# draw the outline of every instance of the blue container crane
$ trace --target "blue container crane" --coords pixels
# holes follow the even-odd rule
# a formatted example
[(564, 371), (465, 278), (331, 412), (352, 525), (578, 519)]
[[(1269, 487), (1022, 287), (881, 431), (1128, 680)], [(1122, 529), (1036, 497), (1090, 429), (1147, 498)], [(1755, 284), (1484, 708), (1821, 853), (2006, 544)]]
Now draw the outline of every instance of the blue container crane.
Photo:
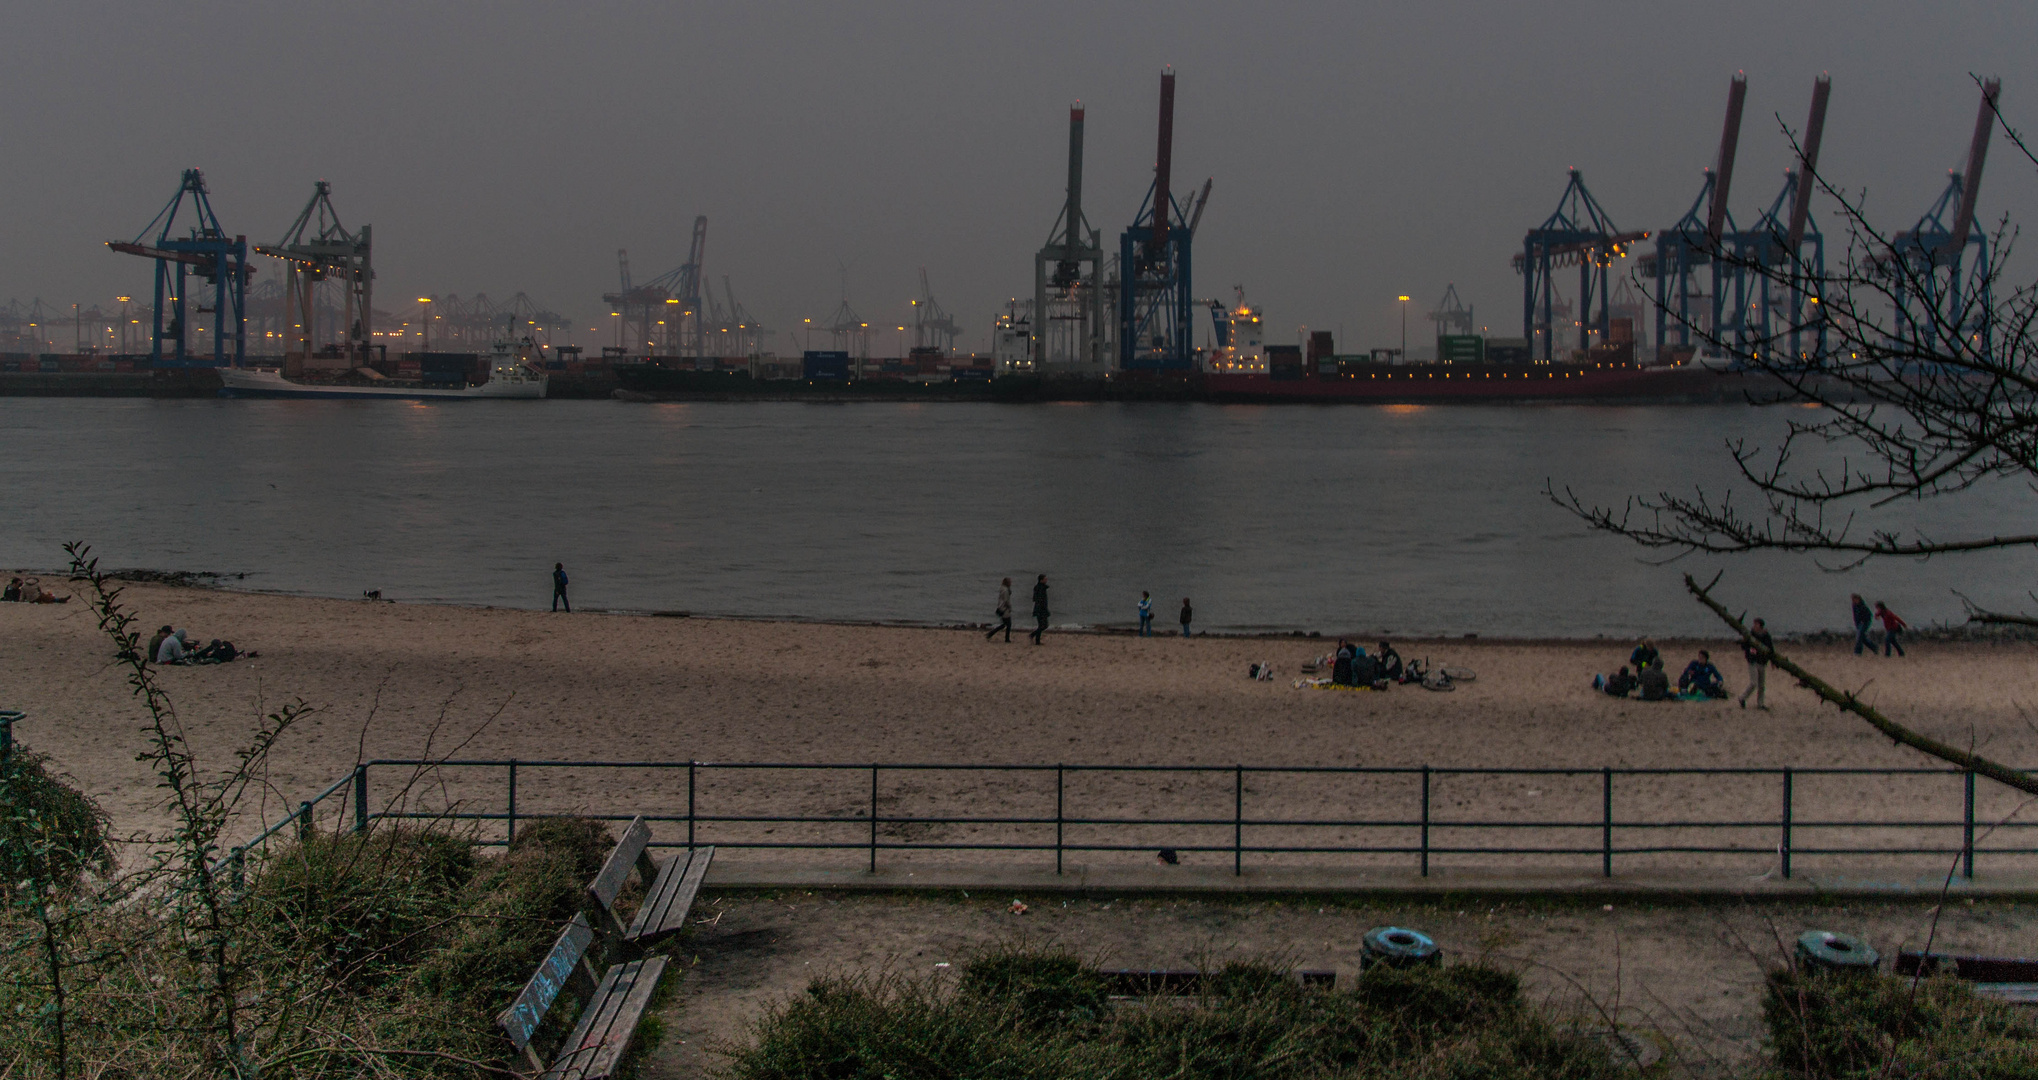
[(1610, 323), (1609, 270), (1614, 260), (1625, 256), (1627, 246), (1650, 236), (1647, 232), (1621, 232), (1588, 191), (1578, 170), (1571, 168), (1567, 185), (1555, 211), (1542, 225), (1527, 232), (1522, 253), (1514, 257), (1515, 270), (1524, 276), (1524, 337), (1529, 340), (1532, 357), (1540, 334), (1542, 363), (1551, 363), (1554, 355), (1554, 319), (1556, 302), (1552, 272), (1577, 264), (1580, 276), (1578, 314), (1581, 347), (1590, 333), (1599, 333), (1603, 342)]
[[(1693, 329), (1738, 350), (1758, 351), (1775, 347), (1777, 338), (1787, 333), (1791, 355), (1805, 357), (1801, 335), (1808, 330), (1814, 335), (1814, 351), (1824, 352), (1824, 324), (1808, 285), (1823, 278), (1823, 236), (1808, 217), (1811, 183), (1799, 178), (1815, 176), (1830, 82), (1822, 77), (1815, 83), (1810, 118), (1799, 148), (1799, 169), (1787, 172), (1783, 189), (1751, 230), (1740, 229), (1727, 208), (1747, 80), (1739, 74), (1732, 80), (1716, 168), (1706, 170), (1698, 197), (1673, 227), (1658, 234), (1655, 255), (1642, 267), (1642, 275), (1656, 278), (1656, 342), (1659, 358), (1673, 335), (1678, 346), (1690, 347)], [(1693, 300), (1709, 300), (1709, 310), (1693, 312)], [(1702, 269), (1709, 274), (1709, 292), (1697, 279)]]
[[(130, 242), (107, 242), (112, 250), (155, 260), (155, 296), (151, 358), (154, 367), (240, 367), (245, 353), (245, 290), (248, 274), (246, 237), (238, 235), (228, 238), (213, 212), (201, 170), (184, 169), (179, 188), (162, 211)], [(201, 299), (194, 314), (211, 316), (211, 341), (196, 349), (190, 347), (189, 334), (206, 332), (207, 327), (192, 328), (188, 286), (193, 277), (203, 282), (212, 295), (210, 308)], [(188, 195), (194, 219), (187, 236), (172, 235)], [(143, 242), (160, 221), (161, 228), (153, 245)]]
[(1175, 74), (1170, 67), (1162, 73), (1158, 147), (1154, 181), (1132, 226), (1121, 234), (1118, 334), (1121, 367), (1128, 370), (1186, 371), (1194, 368), (1192, 317), (1191, 264), (1192, 219), (1170, 193), (1170, 182)]
[(1987, 147), (1991, 137), (2000, 83), (1986, 81), (1964, 172), (1950, 172), (1948, 186), (1912, 229), (1897, 233), (1876, 269), (1894, 280), (1887, 290), (1896, 300), (1895, 338), (1887, 344), (1898, 356), (1925, 359), (1953, 354), (1988, 363), (1992, 357), (1993, 306), (1991, 253), (1986, 233), (1975, 224), (1976, 205)]

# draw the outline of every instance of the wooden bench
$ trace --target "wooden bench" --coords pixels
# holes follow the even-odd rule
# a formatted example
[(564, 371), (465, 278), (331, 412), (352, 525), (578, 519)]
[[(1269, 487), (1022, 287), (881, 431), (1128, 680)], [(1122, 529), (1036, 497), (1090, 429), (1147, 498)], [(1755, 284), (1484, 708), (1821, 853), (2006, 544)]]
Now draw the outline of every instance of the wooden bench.
[[(584, 914), (577, 914), (561, 933), (553, 947), (511, 1006), (496, 1019), (517, 1051), (523, 1053), (541, 1080), (600, 1080), (612, 1076), (627, 1051), (666, 966), (666, 958), (656, 956), (611, 966), (596, 980), (587, 953), (597, 937)], [(563, 990), (570, 987), (586, 1002), (573, 1029), (552, 1051), (549, 1068), (534, 1043), (546, 1015)]]
[[(641, 949), (682, 930), (716, 850), (711, 846), (676, 851), (660, 867), (649, 854), (650, 829), (641, 816), (632, 820), (587, 891), (623, 940)], [(627, 926), (613, 909), (614, 902), (634, 868), (649, 886), (642, 903)]]
[[(633, 820), (586, 891), (613, 928), (613, 933), (598, 933), (584, 913), (575, 915), (510, 1007), (496, 1021), (541, 1080), (604, 1080), (613, 1074), (626, 1054), (668, 962), (663, 956), (642, 957), (642, 949), (682, 929), (714, 853), (712, 846), (677, 852), (660, 868), (648, 853), (650, 830), (641, 817)], [(572, 1031), (551, 1051), (549, 1067), (534, 1042), (552, 1005), (567, 988), (585, 1002)], [(627, 927), (614, 910), (614, 903), (633, 868), (651, 885), (644, 901)], [(599, 940), (613, 936), (620, 947), (606, 952), (626, 952), (635, 959), (610, 965), (598, 977), (589, 953)]]
[(1976, 994), (2017, 1005), (2038, 1007), (2038, 959), (1955, 955), (1901, 950), (1893, 969), (1897, 975), (1948, 975), (1970, 982)]

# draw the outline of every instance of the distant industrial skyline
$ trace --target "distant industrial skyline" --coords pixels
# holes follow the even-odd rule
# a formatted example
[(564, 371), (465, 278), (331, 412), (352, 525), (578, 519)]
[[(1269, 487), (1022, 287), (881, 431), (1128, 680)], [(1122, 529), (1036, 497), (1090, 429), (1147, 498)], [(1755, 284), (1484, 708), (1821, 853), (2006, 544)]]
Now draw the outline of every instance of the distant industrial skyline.
[[(349, 227), (374, 226), (377, 307), (397, 311), (418, 295), (519, 293), (572, 318), (581, 345), (602, 346), (620, 247), (642, 281), (684, 263), (695, 216), (710, 219), (704, 269), (771, 329), (764, 348), (790, 353), (804, 318), (821, 323), (845, 300), (876, 327), (909, 326), (922, 267), (969, 348), (985, 349), (994, 312), (1032, 290), (1032, 260), (1061, 206), (1068, 104), (1081, 98), (1088, 116), (1086, 212), (1113, 248), (1151, 180), (1158, 71), (1176, 69), (1175, 187), (1215, 183), (1197, 241), (1194, 294), (1229, 301), (1239, 285), (1286, 341), (1302, 327), (1337, 332), (1343, 351), (1398, 344), (1405, 294), (1412, 342), (1429, 337), (1425, 314), (1451, 284), (1495, 335), (1519, 334), (1522, 284), (1508, 264), (1526, 230), (1549, 216), (1574, 166), (1622, 229), (1663, 229), (1689, 206), (1716, 151), (1729, 78), (1743, 70), (1750, 87), (1732, 210), (1748, 221), (1774, 196), (1789, 154), (1777, 122), (1801, 125), (1815, 76), (1834, 82), (1821, 170), (1842, 187), (1866, 190), (1872, 219), (1895, 230), (1922, 214), (1963, 158), (1978, 93), (1968, 74), (2004, 77), (2002, 109), (2012, 125), (2038, 129), (2038, 86), (2019, 83), (2020, 61), (2038, 47), (2038, 8), (1864, 3), (1666, 5), (1445, 3), (1370, 12), (1331, 5), (1038, 5), (1006, 12), (940, 5), (751, 5), (709, 12), (624, 4), (571, 8), (512, 2), (479, 7), (360, 4), (343, 21), (309, 8), (95, 8), (29, 3), (15, 12), (16, 56), (0, 74), (18, 128), (0, 239), (15, 256), (0, 274), (0, 298), (91, 304), (148, 292), (148, 263), (106, 252), (103, 241), (132, 239), (170, 196), (184, 167), (204, 169), (223, 227), (264, 245), (279, 239), (320, 178)], [(1999, 144), (1980, 195), (1982, 222), (2028, 217), (2038, 186), (2031, 163)], [(1831, 203), (1813, 205), (1831, 235)]]

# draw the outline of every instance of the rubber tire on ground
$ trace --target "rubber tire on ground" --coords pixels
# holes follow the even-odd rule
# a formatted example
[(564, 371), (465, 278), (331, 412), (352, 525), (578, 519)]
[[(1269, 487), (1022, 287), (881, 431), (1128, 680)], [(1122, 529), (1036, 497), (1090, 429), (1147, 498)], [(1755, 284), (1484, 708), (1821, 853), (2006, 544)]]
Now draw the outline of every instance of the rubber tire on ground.
[(1419, 931), (1393, 926), (1378, 926), (1364, 933), (1361, 963), (1362, 969), (1379, 963), (1394, 967), (1407, 967), (1441, 964), (1442, 952), (1429, 936)]
[(1830, 971), (1865, 972), (1877, 970), (1880, 962), (1879, 954), (1866, 942), (1851, 935), (1829, 931), (1809, 930), (1799, 936), (1796, 943), (1795, 954), (1799, 967), (1808, 972)]

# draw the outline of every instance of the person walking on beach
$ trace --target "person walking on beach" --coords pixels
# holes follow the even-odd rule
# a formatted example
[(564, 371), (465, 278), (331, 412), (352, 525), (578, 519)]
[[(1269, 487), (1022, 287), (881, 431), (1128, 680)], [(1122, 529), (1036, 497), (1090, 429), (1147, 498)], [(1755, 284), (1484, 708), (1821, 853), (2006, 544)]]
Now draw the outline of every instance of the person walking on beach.
[(1184, 596), (1180, 613), (1180, 621), (1182, 628), (1182, 635), (1185, 639), (1191, 637), (1191, 624), (1193, 613), (1190, 598)]
[(1852, 617), (1856, 631), (1854, 646), (1855, 655), (1861, 655), (1865, 647), (1872, 655), (1875, 651), (1874, 646), (1869, 640), (1868, 635), (1873, 622), (1872, 612), (1859, 594), (1851, 594)]
[(1143, 591), (1141, 600), (1138, 606), (1139, 636), (1152, 636), (1152, 624), (1153, 616), (1150, 592)]
[(1888, 657), (1892, 648), (1900, 658), (1905, 652), (1899, 638), (1899, 632), (1908, 629), (1908, 624), (1882, 602), (1878, 600), (1874, 606), (1874, 614), (1881, 622), (1884, 629), (1883, 656)]
[(1005, 636), (1005, 641), (1009, 644), (1012, 624), (1012, 608), (1011, 579), (1007, 577), (1002, 579), (994, 615), (1001, 621), (986, 634), (986, 640), (990, 641), (1002, 630)]
[(563, 563), (555, 563), (555, 568), (552, 575), (554, 585), (552, 603), (552, 611), (557, 612), (563, 604), (567, 613), (571, 613), (570, 602), (567, 595), (568, 577), (563, 568)]
[(1043, 636), (1047, 628), (1050, 615), (1048, 603), (1048, 586), (1045, 574), (1040, 574), (1033, 589), (1033, 612), (1037, 625), (1031, 636), (1035, 645), (1041, 645)]
[(1739, 699), (1740, 708), (1746, 709), (1749, 695), (1754, 693), (1757, 709), (1766, 711), (1766, 669), (1768, 665), (1768, 658), (1774, 651), (1774, 638), (1767, 630), (1763, 619), (1757, 618), (1752, 622), (1748, 639), (1744, 641), (1742, 647), (1749, 671), (1749, 684)]

